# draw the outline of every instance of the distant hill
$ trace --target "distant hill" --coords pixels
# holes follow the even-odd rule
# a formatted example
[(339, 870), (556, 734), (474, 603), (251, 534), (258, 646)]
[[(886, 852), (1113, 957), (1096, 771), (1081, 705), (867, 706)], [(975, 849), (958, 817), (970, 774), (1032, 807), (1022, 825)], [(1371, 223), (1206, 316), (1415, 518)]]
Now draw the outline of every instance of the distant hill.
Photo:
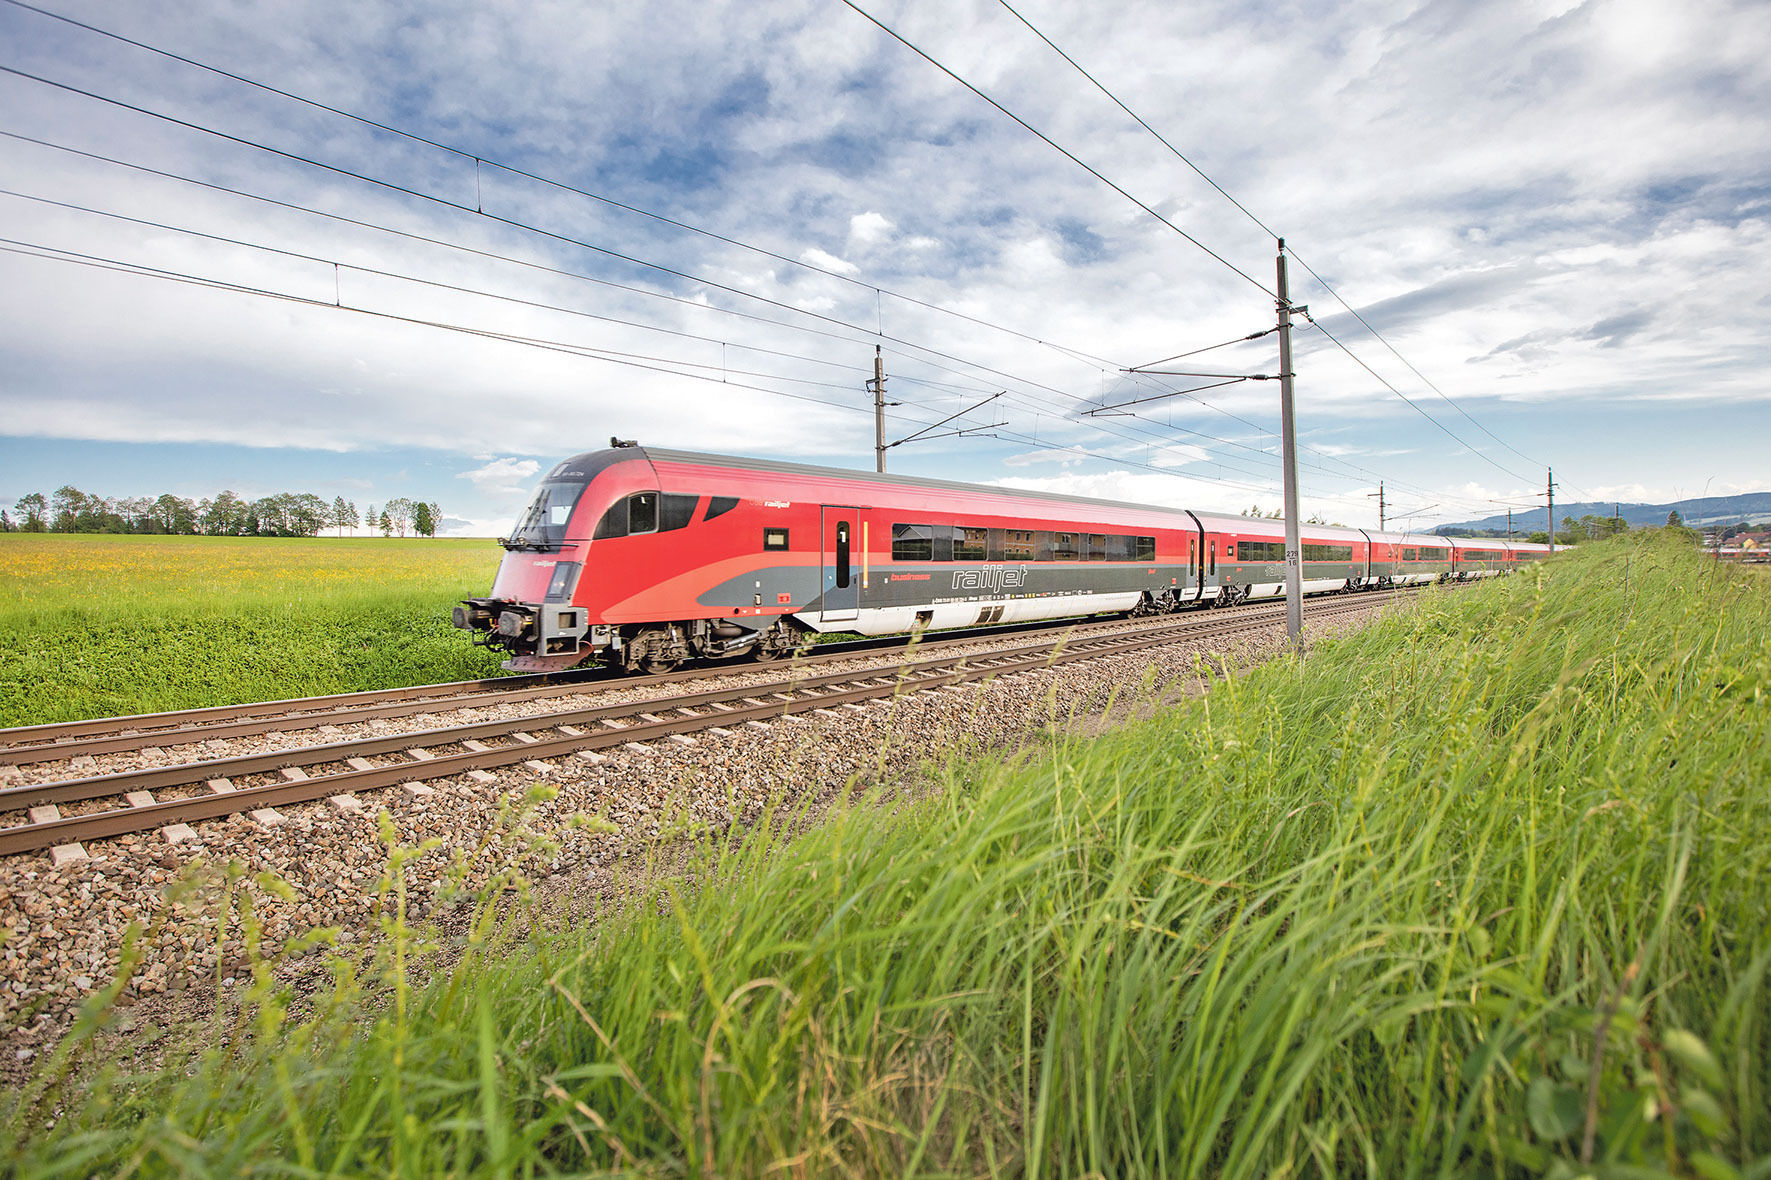
[[(1756, 492), (1730, 496), (1692, 498), (1664, 504), (1585, 502), (1555, 503), (1555, 515), (1558, 529), (1564, 517), (1580, 518), (1586, 515), (1611, 516), (1616, 512), (1632, 527), (1665, 525), (1669, 512), (1676, 510), (1687, 525), (1697, 527), (1709, 524), (1733, 524), (1744, 520), (1753, 523), (1771, 521), (1771, 492)], [(1438, 526), (1433, 532), (1445, 534), (1507, 529), (1507, 517), (1504, 512), (1486, 518)], [(1546, 525), (1542, 507), (1513, 513), (1514, 534), (1542, 531)]]

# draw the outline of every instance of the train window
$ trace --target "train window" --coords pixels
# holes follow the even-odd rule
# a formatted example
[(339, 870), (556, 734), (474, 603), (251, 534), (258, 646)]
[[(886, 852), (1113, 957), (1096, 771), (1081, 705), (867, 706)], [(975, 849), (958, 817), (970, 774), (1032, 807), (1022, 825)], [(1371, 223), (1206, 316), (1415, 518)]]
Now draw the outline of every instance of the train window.
[(1404, 548), (1402, 556), (1402, 560), (1407, 561), (1413, 561), (1418, 560), (1418, 551), (1414, 548)]
[(848, 521), (838, 520), (836, 527), (836, 587), (847, 588), (850, 584), (850, 562), (851, 558), (850, 525)]
[(657, 531), (662, 532), (684, 528), (689, 524), (700, 501), (700, 497), (696, 495), (665, 494), (660, 497), (658, 513), (658, 524)]
[(1442, 561), (1449, 559), (1449, 550), (1445, 548), (1424, 548), (1420, 550), (1421, 559), (1429, 561)]
[(925, 561), (933, 559), (932, 535), (934, 530), (932, 526), (919, 524), (893, 524), (892, 529), (892, 558), (896, 561)]
[(1225, 559), (1228, 561), (1234, 559), (1236, 554), (1236, 543), (1227, 541), (1225, 549)]
[(1210, 545), (1209, 552), (1209, 556), (1210, 562), (1208, 572), (1215, 575), (1217, 555), (1217, 544), (1214, 540)]
[(1102, 561), (1106, 559), (1106, 539), (1104, 535), (1098, 534), (1087, 534), (1087, 541), (1088, 546), (1086, 559), (1090, 561)]
[(599, 521), (593, 533), (593, 540), (597, 540), (618, 537), (627, 535), (627, 505), (624, 498), (611, 506)]
[(780, 550), (787, 550), (789, 546), (789, 532), (787, 528), (781, 527), (765, 527), (763, 537), (763, 547), (765, 551)]
[(1197, 563), (1198, 557), (1196, 549), (1197, 541), (1193, 538), (1189, 538), (1188, 545), (1188, 559), (1189, 573), (1191, 573)]
[(1077, 534), (1060, 532), (1054, 534), (1051, 547), (1051, 560), (1074, 560), (1077, 556)]
[(1022, 530), (1007, 530), (1003, 550), (1005, 560), (1014, 561), (1028, 561), (1035, 559), (1035, 535), (1032, 531)]
[(711, 496), (704, 520), (710, 521), (734, 509), (739, 502), (737, 497), (725, 496)]
[(953, 531), (953, 543), (952, 560), (959, 561), (985, 561), (988, 556), (988, 530), (983, 528), (956, 527)]
[(1352, 545), (1306, 544), (1303, 547), (1303, 561), (1352, 561)]
[(1283, 562), (1285, 557), (1284, 550), (1284, 543), (1279, 541), (1247, 541), (1239, 543), (1244, 562)]
[(613, 504), (604, 514), (593, 533), (593, 539), (617, 538), (637, 533), (649, 533), (656, 530), (658, 493), (646, 492), (632, 495)]
[(988, 529), (988, 559), (992, 561), (1003, 561), (1005, 557), (1006, 530), (998, 528)]
[(1139, 561), (1154, 561), (1156, 553), (1156, 542), (1154, 537), (1140, 536), (1133, 538), (1133, 559)]
[(644, 492), (634, 494), (628, 498), (628, 534), (648, 533), (656, 531), (658, 520), (658, 493)]

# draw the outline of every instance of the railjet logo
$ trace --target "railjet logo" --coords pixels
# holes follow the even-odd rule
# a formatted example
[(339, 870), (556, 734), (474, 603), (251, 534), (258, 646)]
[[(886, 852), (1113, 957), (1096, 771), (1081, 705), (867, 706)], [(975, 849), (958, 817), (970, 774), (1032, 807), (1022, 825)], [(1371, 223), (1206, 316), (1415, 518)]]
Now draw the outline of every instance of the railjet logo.
[(994, 592), (1022, 587), (1026, 584), (1027, 572), (1025, 567), (1011, 568), (1000, 566), (986, 566), (976, 569), (953, 571), (952, 586), (953, 590), (969, 590)]

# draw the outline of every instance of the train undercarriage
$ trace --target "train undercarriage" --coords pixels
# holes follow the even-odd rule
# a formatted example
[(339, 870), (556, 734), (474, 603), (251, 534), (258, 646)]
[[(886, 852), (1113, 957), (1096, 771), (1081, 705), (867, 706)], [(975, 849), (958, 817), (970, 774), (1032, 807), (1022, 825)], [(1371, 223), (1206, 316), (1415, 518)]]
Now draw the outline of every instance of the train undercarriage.
[(764, 663), (789, 656), (809, 645), (809, 632), (791, 618), (779, 618), (766, 626), (752, 627), (728, 620), (694, 620), (682, 622), (617, 625), (590, 625), (579, 608), (493, 599), (471, 599), (454, 608), (454, 626), (472, 632), (475, 643), (511, 654), (502, 666), (513, 672), (559, 671), (593, 662), (634, 672), (657, 673), (670, 671), (689, 659), (729, 660), (747, 657)]

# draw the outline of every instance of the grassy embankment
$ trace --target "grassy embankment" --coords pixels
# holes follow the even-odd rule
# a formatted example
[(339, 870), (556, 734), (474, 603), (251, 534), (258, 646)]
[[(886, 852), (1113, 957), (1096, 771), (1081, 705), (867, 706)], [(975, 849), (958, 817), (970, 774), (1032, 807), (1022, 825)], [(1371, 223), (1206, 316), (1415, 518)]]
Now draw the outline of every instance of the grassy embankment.
[(48, 1137), (7, 1146), (52, 1172), (379, 1173), (406, 1176), (613, 1169), (644, 1174), (1382, 1175), (1577, 1175), (1695, 1175), (1771, 1175), (1771, 839), (1771, 586), (1743, 572), (1704, 566), (1680, 548), (1626, 538), (1410, 611), (1317, 649), (1303, 666), (1277, 662), (1152, 721), (1093, 742), (1063, 742), (1022, 765), (955, 764), (935, 797), (889, 809), (861, 804), (796, 839), (748, 833), (742, 845), (710, 847), (699, 871), (560, 934), (486, 924), (446, 980), (408, 988), (417, 937), (397, 921), (398, 861), (389, 872), (390, 916), (371, 1004), (343, 984), (319, 1017), (297, 1022), (262, 988), (229, 1039), (184, 1077), (104, 1085), (75, 1096)]
[(501, 550), (487, 540), (210, 538), (0, 534), (0, 725), (16, 725), (462, 679), (495, 673), (498, 663), (449, 624), (455, 601), (488, 592)]

